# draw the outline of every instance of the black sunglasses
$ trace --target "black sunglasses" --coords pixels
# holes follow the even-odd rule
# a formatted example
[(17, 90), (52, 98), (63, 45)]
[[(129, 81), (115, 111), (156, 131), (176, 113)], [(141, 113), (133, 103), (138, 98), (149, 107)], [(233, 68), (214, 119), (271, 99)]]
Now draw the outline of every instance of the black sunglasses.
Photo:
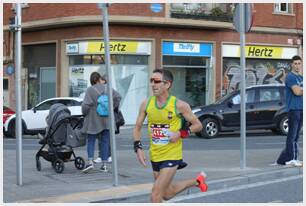
[(161, 80), (152, 78), (150, 79), (150, 83), (154, 83), (153, 82), (156, 84), (158, 84), (162, 82), (167, 82), (165, 80)]

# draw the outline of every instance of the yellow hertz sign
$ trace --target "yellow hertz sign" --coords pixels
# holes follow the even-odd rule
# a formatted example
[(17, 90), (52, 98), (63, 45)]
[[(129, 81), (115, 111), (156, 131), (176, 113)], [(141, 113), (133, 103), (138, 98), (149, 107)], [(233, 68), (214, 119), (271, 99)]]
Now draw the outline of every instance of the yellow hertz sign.
[[(140, 43), (136, 42), (134, 42), (114, 41), (109, 43), (110, 47), (110, 53), (137, 53), (138, 44)], [(87, 53), (102, 54), (106, 53), (105, 52), (104, 42), (88, 42), (87, 51)]]
[[(282, 56), (283, 48), (279, 47), (274, 47), (256, 46), (246, 46), (245, 49), (245, 54), (247, 58), (281, 58)], [(238, 56), (240, 56), (240, 49), (238, 52)]]

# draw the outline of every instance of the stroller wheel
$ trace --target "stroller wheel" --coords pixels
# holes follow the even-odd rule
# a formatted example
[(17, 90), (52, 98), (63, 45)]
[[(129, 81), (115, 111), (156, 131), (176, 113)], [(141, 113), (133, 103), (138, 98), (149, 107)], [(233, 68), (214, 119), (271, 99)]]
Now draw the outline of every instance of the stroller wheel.
[(74, 160), (75, 166), (76, 168), (80, 170), (84, 169), (85, 165), (85, 160), (81, 157), (76, 157), (75, 162)]
[(62, 173), (64, 170), (64, 164), (63, 160), (59, 159), (56, 159), (53, 163), (53, 165), (52, 165), (56, 173)]
[(36, 167), (37, 171), (41, 171), (41, 163), (38, 156), (36, 156)]

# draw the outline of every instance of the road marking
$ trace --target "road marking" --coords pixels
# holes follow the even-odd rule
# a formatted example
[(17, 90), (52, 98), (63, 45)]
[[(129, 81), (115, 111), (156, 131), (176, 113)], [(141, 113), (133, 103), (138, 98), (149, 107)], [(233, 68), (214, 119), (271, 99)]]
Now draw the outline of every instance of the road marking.
[(283, 201), (281, 200), (276, 200), (269, 202), (270, 203), (283, 203)]
[[(284, 142), (280, 142), (278, 143), (256, 143), (254, 144), (267, 145), (285, 145), (285, 143)], [(299, 146), (302, 147), (302, 145), (300, 142)]]
[(296, 176), (285, 178), (275, 180), (260, 182), (251, 184), (243, 185), (235, 187), (227, 188), (218, 190), (214, 190), (210, 192), (209, 191), (205, 193), (199, 193), (188, 195), (183, 196), (174, 198), (172, 200), (166, 201), (169, 202), (178, 202), (190, 199), (198, 198), (207, 196), (219, 194), (229, 192), (235, 191), (239, 190), (252, 188), (266, 185), (275, 183), (286, 182), (286, 181), (298, 179), (303, 177), (303, 175), (298, 175)]

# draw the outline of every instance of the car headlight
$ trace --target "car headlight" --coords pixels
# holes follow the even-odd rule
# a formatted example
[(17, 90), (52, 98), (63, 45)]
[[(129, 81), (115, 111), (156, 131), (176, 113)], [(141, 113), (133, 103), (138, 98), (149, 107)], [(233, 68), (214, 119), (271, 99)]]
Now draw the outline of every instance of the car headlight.
[(192, 111), (194, 114), (201, 111), (201, 109), (199, 108), (195, 108), (197, 109), (193, 109)]

